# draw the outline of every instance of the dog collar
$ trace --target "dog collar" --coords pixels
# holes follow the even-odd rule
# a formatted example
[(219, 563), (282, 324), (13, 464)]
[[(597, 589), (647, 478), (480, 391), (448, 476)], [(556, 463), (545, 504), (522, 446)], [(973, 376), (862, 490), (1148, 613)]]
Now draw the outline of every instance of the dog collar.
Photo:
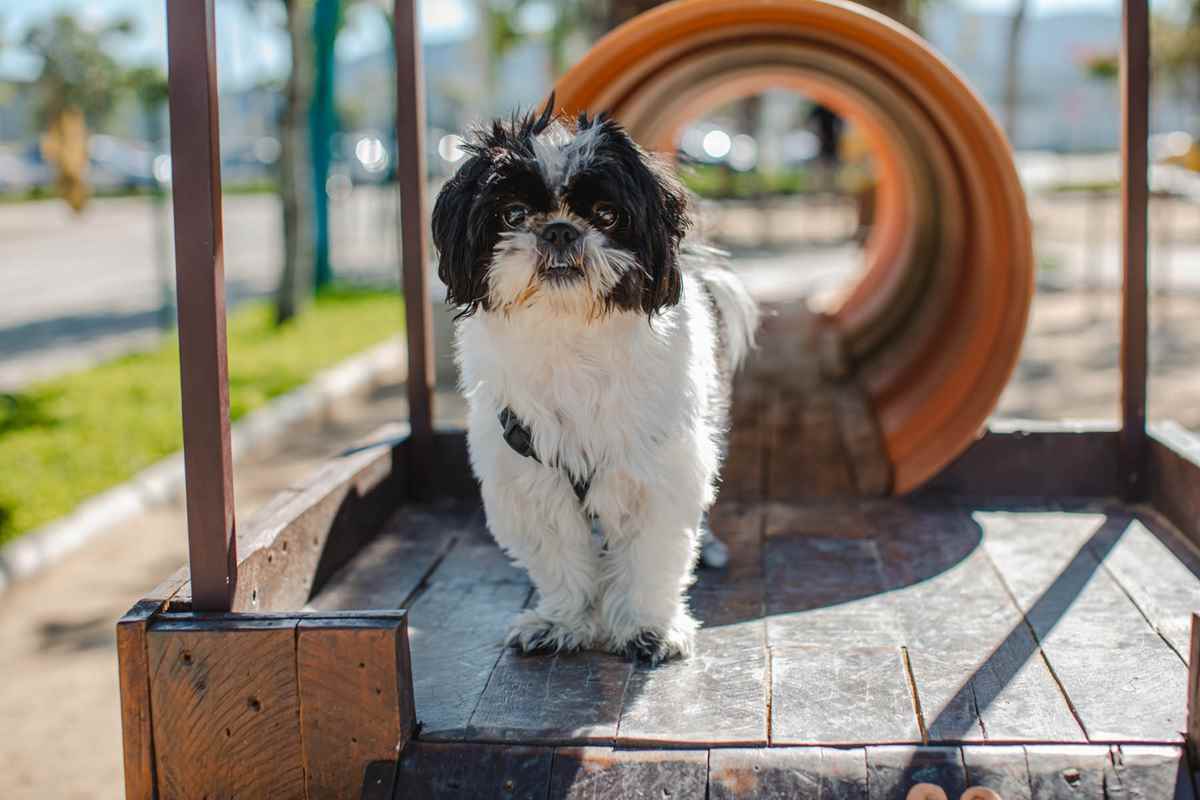
[[(510, 407), (506, 406), (498, 413), (498, 419), (501, 426), (503, 439), (513, 451), (524, 457), (530, 458), (540, 464), (544, 463), (534, 450), (531, 431)], [(571, 483), (577, 498), (582, 506), (590, 488), (592, 476), (582, 479), (575, 479), (564, 467), (563, 472)]]

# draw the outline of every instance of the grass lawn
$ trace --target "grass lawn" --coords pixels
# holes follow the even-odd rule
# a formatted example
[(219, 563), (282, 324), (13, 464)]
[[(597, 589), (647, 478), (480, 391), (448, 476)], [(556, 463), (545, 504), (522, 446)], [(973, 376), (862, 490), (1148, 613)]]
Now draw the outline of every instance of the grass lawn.
[[(0, 544), (65, 514), (84, 499), (121, 482), (182, 446), (178, 349), (174, 333), (157, 348), (36, 385), (16, 395), (0, 395)], [(403, 309), (397, 294), (378, 291), (335, 289), (321, 294), (310, 308), (285, 326), (275, 327), (268, 302), (245, 305), (230, 314), (228, 336), (231, 415), (236, 419), (306, 382), (318, 372), (403, 330)]]

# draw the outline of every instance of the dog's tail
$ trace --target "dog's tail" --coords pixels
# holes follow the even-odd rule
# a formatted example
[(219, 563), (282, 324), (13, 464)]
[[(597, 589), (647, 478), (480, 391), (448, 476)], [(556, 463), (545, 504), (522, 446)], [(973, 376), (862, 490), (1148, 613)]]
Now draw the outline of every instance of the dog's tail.
[(687, 243), (685, 247), (687, 258), (715, 306), (721, 328), (721, 341), (725, 348), (731, 371), (736, 370), (753, 348), (760, 319), (760, 309), (736, 273), (731, 269), (727, 253), (707, 246)]

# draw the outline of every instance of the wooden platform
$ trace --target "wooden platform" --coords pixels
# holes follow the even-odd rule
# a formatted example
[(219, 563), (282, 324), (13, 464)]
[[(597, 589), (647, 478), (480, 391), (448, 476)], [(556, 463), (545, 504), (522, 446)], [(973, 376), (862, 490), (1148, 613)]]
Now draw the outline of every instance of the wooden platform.
[[(1192, 780), (1183, 755), (1190, 613), (1200, 605), (1200, 553), (1154, 510), (1098, 501), (1054, 508), (963, 504), (934, 498), (882, 499), (887, 471), (852, 385), (793, 353), (786, 361), (767, 354), (740, 384), (728, 480), (711, 522), (733, 553), (726, 570), (700, 573), (690, 603), (703, 624), (694, 658), (650, 670), (605, 653), (528, 657), (500, 644), (509, 620), (532, 601), (533, 588), (490, 540), (480, 508), (469, 503), (405, 508), (312, 599), (313, 610), (408, 608), (418, 735), (402, 755), (395, 797), (705, 797), (902, 797), (915, 783), (937, 783), (954, 799), (968, 786), (989, 786), (1005, 798), (1113, 797), (1194, 798)], [(806, 338), (774, 336), (820, 353), (811, 329)]]

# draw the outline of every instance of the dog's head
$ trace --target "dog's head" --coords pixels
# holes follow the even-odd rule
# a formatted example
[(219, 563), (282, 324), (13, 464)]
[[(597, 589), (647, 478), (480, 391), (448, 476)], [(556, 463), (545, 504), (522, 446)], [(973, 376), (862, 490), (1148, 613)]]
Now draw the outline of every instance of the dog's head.
[(621, 126), (603, 114), (592, 119), (583, 114), (574, 122), (555, 117), (553, 95), (541, 113), (498, 122), (476, 133), (465, 147), (470, 156), (439, 193), (433, 213), (433, 239), (440, 256), (439, 276), (449, 289), (448, 300), (468, 315), (480, 308), (511, 313), (537, 304), (559, 313), (594, 317), (612, 310), (640, 311), (650, 315), (680, 300), (679, 245), (688, 226), (686, 194), (668, 169), (638, 146)]

